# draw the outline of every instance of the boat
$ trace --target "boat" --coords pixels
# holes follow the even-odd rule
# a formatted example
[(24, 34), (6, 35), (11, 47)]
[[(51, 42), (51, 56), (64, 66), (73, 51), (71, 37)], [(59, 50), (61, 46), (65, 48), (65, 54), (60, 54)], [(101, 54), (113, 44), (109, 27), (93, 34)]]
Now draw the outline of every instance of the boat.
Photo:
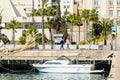
[(59, 59), (48, 61), (44, 62), (46, 63), (40, 64), (32, 64), (34, 68), (35, 67), (38, 71), (42, 72), (47, 73), (102, 73), (105, 71), (103, 70), (95, 70), (95, 66), (92, 64), (76, 64), (70, 61), (71, 60), (67, 60), (61, 59), (59, 57)]

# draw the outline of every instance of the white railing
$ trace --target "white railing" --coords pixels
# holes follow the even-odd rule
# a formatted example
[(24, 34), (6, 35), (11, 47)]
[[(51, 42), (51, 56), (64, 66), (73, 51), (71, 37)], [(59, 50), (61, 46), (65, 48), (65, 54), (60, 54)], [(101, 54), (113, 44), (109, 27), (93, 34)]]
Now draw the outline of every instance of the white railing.
[[(90, 50), (88, 49), (94, 50), (98, 50), (103, 48), (103, 46), (101, 45), (79, 45), (79, 49), (86, 49)], [(53, 45), (53, 50), (54, 49), (60, 49), (60, 45)], [(5, 48), (14, 48), (14, 46), (12, 45), (5, 45), (4, 49)], [(76, 49), (76, 45), (69, 45), (69, 48), (72, 49)], [(45, 45), (45, 49), (51, 49), (51, 47), (52, 45)], [(42, 49), (42, 45), (38, 45), (37, 48), (38, 49)], [(15, 47), (17, 48), (18, 47), (25, 46), (23, 45), (16, 45)], [(64, 49), (67, 49), (67, 45), (64, 45)]]

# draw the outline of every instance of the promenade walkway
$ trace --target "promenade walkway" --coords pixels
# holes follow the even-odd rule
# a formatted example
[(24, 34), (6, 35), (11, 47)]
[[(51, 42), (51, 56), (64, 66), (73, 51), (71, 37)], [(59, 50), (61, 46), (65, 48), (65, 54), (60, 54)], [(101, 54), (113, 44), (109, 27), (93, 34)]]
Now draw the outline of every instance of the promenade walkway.
[(108, 80), (120, 80), (120, 52), (116, 52), (114, 55), (111, 67), (111, 70), (109, 75)]

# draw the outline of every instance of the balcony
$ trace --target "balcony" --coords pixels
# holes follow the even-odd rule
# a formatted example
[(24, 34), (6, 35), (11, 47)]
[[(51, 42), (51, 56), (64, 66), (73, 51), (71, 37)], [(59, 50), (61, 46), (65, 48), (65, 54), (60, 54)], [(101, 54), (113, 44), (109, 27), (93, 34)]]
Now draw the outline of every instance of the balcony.
[(114, 8), (114, 5), (113, 4), (109, 4), (108, 7), (110, 8)]

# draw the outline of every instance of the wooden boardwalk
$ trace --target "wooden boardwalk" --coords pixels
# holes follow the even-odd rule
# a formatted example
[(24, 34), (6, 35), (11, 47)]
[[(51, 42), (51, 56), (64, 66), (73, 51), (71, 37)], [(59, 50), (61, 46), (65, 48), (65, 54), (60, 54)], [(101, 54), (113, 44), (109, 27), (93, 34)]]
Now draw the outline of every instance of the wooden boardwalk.
[(112, 62), (111, 69), (108, 79), (109, 80), (120, 80), (120, 52), (116, 52), (114, 55)]

